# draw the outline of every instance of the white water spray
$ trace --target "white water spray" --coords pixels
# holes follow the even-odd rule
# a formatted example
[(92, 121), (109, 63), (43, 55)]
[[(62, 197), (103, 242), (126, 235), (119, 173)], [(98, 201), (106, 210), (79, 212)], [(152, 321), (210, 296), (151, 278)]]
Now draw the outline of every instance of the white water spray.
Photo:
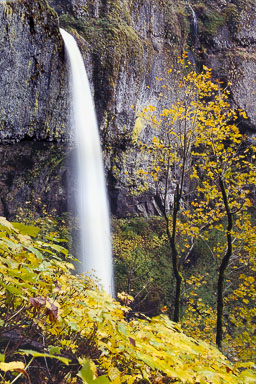
[(72, 106), (73, 112), (72, 125), (74, 126), (75, 138), (77, 145), (78, 177), (78, 206), (81, 231), (81, 251), (80, 259), (82, 263), (82, 272), (93, 272), (99, 278), (104, 289), (111, 294), (114, 294), (113, 281), (112, 254), (108, 203), (105, 182), (103, 162), (97, 123), (89, 84), (82, 56), (74, 38), (68, 33), (61, 29), (60, 31), (64, 41), (66, 50), (70, 64), (72, 95)]
[(196, 43), (197, 42), (198, 36), (198, 26), (197, 17), (195, 12), (191, 4), (189, 2), (188, 4), (192, 14), (193, 22), (193, 32)]

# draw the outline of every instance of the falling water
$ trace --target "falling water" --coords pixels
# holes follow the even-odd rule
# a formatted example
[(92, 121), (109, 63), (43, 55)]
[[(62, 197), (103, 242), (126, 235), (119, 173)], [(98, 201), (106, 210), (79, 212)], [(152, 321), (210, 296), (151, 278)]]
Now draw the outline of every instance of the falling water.
[(195, 37), (196, 40), (197, 38), (198, 30), (198, 26), (197, 17), (195, 12), (193, 8), (189, 2), (189, 7), (192, 13), (193, 21), (193, 33)]
[(78, 191), (77, 202), (78, 206), (81, 230), (81, 254), (80, 258), (82, 265), (82, 272), (93, 272), (99, 278), (104, 289), (113, 295), (113, 281), (112, 262), (111, 239), (107, 196), (105, 183), (103, 162), (97, 123), (89, 84), (82, 56), (74, 38), (68, 33), (61, 29), (60, 31), (64, 41), (66, 50), (70, 64), (72, 95), (72, 107), (73, 113), (72, 124), (74, 129), (77, 146), (78, 176)]

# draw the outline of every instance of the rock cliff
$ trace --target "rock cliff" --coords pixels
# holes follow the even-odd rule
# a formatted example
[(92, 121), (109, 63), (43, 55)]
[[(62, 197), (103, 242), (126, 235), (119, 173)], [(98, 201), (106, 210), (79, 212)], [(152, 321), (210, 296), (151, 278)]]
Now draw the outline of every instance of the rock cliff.
[(0, 142), (13, 142), (25, 139), (50, 140), (59, 140), (66, 137), (67, 106), (67, 74), (62, 40), (59, 33), (57, 15), (47, 4), (44, 0), (34, 1), (30, 0), (20, 1), (0, 1), (0, 126)]
[[(168, 74), (168, 69), (176, 63), (176, 58), (184, 49), (188, 50), (190, 60), (200, 69), (204, 65), (213, 68), (213, 74), (225, 83), (231, 80), (231, 101), (234, 107), (245, 109), (250, 119), (238, 122), (242, 131), (256, 132), (256, 103), (254, 95), (256, 68), (255, 44), (256, 24), (256, 4), (250, 0), (208, 0), (204, 1), (160, 0), (69, 0), (63, 7), (58, 0), (49, 0), (59, 13), (61, 25), (75, 34), (84, 54), (94, 94), (97, 113), (101, 131), (113, 213), (117, 215), (138, 214), (155, 214), (159, 212), (159, 198), (153, 188), (150, 199), (146, 194), (136, 197), (128, 196), (127, 181), (133, 182), (133, 169), (144, 161), (130, 145), (134, 133), (141, 131), (141, 135), (150, 139), (153, 134), (149, 127), (144, 126), (139, 116), (141, 110), (146, 106), (152, 104), (159, 107), (163, 99), (160, 95), (167, 96), (170, 103), (176, 98), (176, 79)], [(161, 83), (155, 78), (163, 78)]]
[[(62, 40), (58, 31), (58, 22), (75, 36), (83, 53), (92, 87), (101, 134), (113, 214), (118, 216), (138, 214), (157, 214), (159, 210), (159, 197), (152, 188), (150, 197), (143, 193), (139, 198), (129, 195), (127, 178), (133, 183), (133, 169), (143, 161), (132, 145), (132, 139), (138, 132), (149, 139), (153, 136), (152, 130), (142, 122), (139, 116), (141, 110), (150, 103), (159, 107), (163, 99), (160, 95), (167, 96), (169, 101), (176, 100), (176, 80), (167, 70), (175, 64), (177, 56), (185, 49), (189, 51), (190, 58), (200, 70), (203, 64), (212, 67), (214, 75), (226, 82), (231, 79), (231, 101), (235, 107), (245, 109), (250, 119), (238, 122), (242, 130), (255, 132), (256, 122), (255, 88), (256, 74), (256, 6), (253, 0), (187, 0), (49, 0), (50, 8), (45, 0), (34, 1), (30, 0), (11, 0), (0, 3), (0, 138), (3, 143), (24, 140), (67, 140), (69, 135), (68, 122), (68, 80)], [(162, 78), (161, 83), (155, 78)]]
[(68, 199), (67, 176), (68, 172), (67, 161), (69, 159), (67, 146), (62, 143), (55, 143), (31, 141), (26, 142), (22, 142), (15, 144), (0, 145), (0, 172), (0, 215), (13, 219), (17, 214), (21, 213), (20, 208), (24, 213), (32, 211), (42, 214), (44, 210), (51, 214), (66, 212), (68, 209)]
[(21, 207), (24, 211), (28, 208), (42, 212), (43, 204), (49, 213), (55, 210), (59, 213), (67, 210), (67, 192), (65, 176), (67, 171), (65, 160), (66, 154), (66, 146), (54, 143), (50, 144), (44, 141), (64, 141), (69, 137), (68, 127), (69, 107), (68, 77), (66, 65), (64, 58), (64, 49), (58, 26), (58, 18), (56, 12), (43, 0), (34, 1), (30, 0), (0, 1), (0, 152), (0, 214), (13, 219)]

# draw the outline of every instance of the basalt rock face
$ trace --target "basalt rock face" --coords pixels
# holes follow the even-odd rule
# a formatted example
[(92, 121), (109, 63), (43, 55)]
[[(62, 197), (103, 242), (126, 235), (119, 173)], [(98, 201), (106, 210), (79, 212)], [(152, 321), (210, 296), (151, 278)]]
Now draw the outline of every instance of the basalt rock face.
[[(146, 127), (142, 127), (143, 123), (139, 116), (142, 109), (149, 104), (160, 105), (160, 94), (166, 92), (156, 77), (163, 78), (163, 84), (170, 82), (168, 71), (180, 52), (188, 36), (190, 25), (188, 17), (183, 17), (182, 11), (186, 13), (186, 9), (181, 10), (177, 2), (166, 3), (158, 0), (130, 1), (131, 0), (99, 1), (82, 0), (78, 1), (73, 0), (69, 2), (72, 9), (72, 13), (66, 14), (63, 7), (60, 11), (60, 24), (74, 34), (83, 53), (92, 87), (101, 135), (108, 181), (112, 214), (119, 216), (139, 214), (155, 214), (159, 209), (149, 196), (144, 194), (139, 197), (129, 196), (129, 189), (127, 181), (129, 175), (141, 161), (141, 157), (137, 154), (133, 147), (133, 142), (138, 131), (142, 131), (144, 136), (148, 136), (148, 140), (154, 136), (154, 132)], [(50, 4), (56, 8), (58, 1), (51, 0)], [(170, 93), (174, 94), (173, 88)]]
[(53, 214), (60, 214), (68, 210), (67, 204), (72, 191), (67, 189), (67, 176), (70, 171), (67, 165), (67, 153), (71, 153), (68, 149), (66, 144), (62, 143), (55, 143), (30, 141), (26, 142), (22, 142), (15, 144), (0, 145), (0, 216), (4, 216), (10, 219), (14, 219), (17, 214), (28, 210), (41, 215), (43, 211)]
[(256, 132), (256, 104), (255, 93), (256, 71), (256, 57), (255, 53), (256, 41), (256, 2), (249, 0), (220, 0), (216, 0), (212, 2), (206, 1), (203, 5), (198, 1), (194, 1), (194, 9), (198, 19), (198, 45), (194, 51), (199, 65), (204, 63), (208, 66), (212, 68), (215, 76), (222, 79), (226, 84), (229, 80), (232, 84), (230, 87), (231, 93), (231, 102), (235, 108), (242, 108), (247, 112), (248, 120), (239, 122), (242, 131)]
[(48, 212), (56, 212), (60, 214), (67, 210), (68, 193), (65, 177), (67, 173), (65, 146), (56, 142), (66, 140), (70, 136), (68, 131), (69, 107), (68, 74), (64, 57), (64, 47), (59, 31), (57, 14), (44, 0), (0, 1), (0, 214), (12, 219), (17, 215), (20, 209), (33, 211), (42, 214), (42, 204)]
[(57, 15), (47, 4), (44, 0), (35, 1), (30, 0), (0, 2), (0, 126), (0, 142), (20, 141), (24, 138), (42, 140), (61, 140), (67, 138), (68, 96), (68, 79), (65, 61), (63, 44), (59, 32)]
[(177, 85), (176, 78), (168, 73), (169, 68), (176, 65), (176, 57), (185, 49), (189, 51), (189, 59), (200, 69), (204, 65), (213, 68), (213, 74), (227, 84), (229, 79), (233, 84), (230, 88), (233, 107), (246, 109), (249, 119), (239, 122), (241, 130), (254, 132), (256, 128), (256, 102), (254, 96), (256, 65), (255, 47), (256, 23), (256, 4), (250, 0), (208, 0), (204, 2), (195, 0), (188, 2), (173, 0), (68, 0), (61, 8), (59, 0), (50, 0), (51, 5), (59, 11), (61, 25), (75, 35), (85, 58), (94, 96), (98, 119), (100, 127), (110, 192), (112, 212), (118, 216), (140, 214), (147, 215), (156, 214), (161, 211), (160, 197), (152, 184), (148, 195), (145, 191), (136, 197), (129, 194), (130, 187), (137, 183), (135, 170), (141, 167), (145, 169), (147, 165), (145, 159), (133, 145), (136, 138), (141, 137), (143, 141), (150, 141), (157, 132), (140, 119), (140, 113), (145, 106), (153, 105), (159, 108), (166, 103), (175, 102)]

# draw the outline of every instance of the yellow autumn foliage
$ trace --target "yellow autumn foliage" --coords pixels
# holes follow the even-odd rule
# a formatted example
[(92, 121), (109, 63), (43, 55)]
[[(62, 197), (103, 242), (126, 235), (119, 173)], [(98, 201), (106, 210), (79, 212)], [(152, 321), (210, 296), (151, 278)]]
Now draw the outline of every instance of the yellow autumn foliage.
[[(256, 376), (251, 366), (244, 368), (232, 364), (214, 347), (202, 341), (186, 336), (178, 325), (169, 320), (167, 316), (161, 315), (151, 319), (139, 315), (129, 321), (125, 320), (130, 309), (121, 304), (95, 285), (92, 279), (73, 273), (73, 265), (67, 260), (61, 260), (57, 252), (65, 253), (63, 248), (55, 243), (32, 240), (28, 235), (23, 240), (18, 230), (13, 228), (11, 224), (2, 219), (0, 225), (1, 229), (0, 238), (0, 307), (1, 317), (0, 326), (1, 340), (9, 338), (5, 343), (1, 342), (1, 353), (5, 355), (8, 362), (0, 364), (0, 381), (6, 384), (5, 373), (8, 368), (22, 368), (26, 373), (18, 379), (24, 384), (29, 376), (32, 383), (38, 383), (42, 373), (46, 384), (54, 376), (59, 383), (146, 383), (226, 383), (233, 384), (255, 382)], [(13, 347), (12, 335), (13, 331), (19, 338), (19, 344), (32, 345), (28, 350)], [(11, 369), (8, 380), (13, 375)], [(30, 363), (36, 360), (37, 366)], [(35, 345), (38, 351), (34, 351)]]

